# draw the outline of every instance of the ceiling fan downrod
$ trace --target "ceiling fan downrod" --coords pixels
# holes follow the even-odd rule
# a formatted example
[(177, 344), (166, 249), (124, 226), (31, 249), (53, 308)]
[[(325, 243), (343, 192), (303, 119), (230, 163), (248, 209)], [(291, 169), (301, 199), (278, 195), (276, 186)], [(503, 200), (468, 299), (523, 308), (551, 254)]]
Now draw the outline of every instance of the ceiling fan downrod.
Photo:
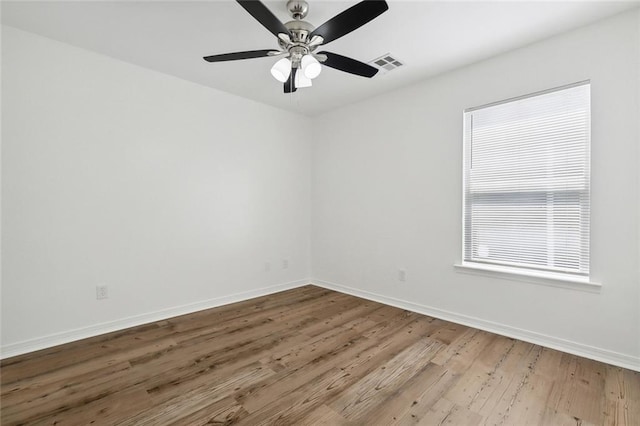
[(292, 17), (299, 20), (305, 18), (308, 12), (308, 3), (303, 0), (289, 0), (287, 3), (287, 8)]

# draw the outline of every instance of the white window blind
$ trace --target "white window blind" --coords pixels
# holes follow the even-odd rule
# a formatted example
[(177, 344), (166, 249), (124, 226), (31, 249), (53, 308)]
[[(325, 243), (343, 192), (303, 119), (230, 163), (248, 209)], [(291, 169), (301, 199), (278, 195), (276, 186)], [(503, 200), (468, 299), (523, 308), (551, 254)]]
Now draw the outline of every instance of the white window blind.
[(488, 264), (573, 275), (589, 276), (590, 184), (590, 85), (588, 81), (569, 86), (465, 111), (465, 120), (463, 258), (465, 262)]

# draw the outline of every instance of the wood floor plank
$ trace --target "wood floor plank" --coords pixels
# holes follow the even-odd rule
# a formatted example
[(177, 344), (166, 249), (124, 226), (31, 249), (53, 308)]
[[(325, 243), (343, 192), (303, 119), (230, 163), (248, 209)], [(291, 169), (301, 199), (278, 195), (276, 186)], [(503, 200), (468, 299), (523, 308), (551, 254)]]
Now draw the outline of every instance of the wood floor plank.
[[(392, 425), (412, 425), (421, 422), (430, 412), (435, 403), (442, 399), (449, 388), (461, 377), (452, 371), (439, 366), (444, 369), (440, 372), (435, 369), (436, 374), (429, 377), (418, 390), (422, 392), (417, 396), (413, 397), (408, 410), (406, 404), (397, 412), (392, 412), (386, 413), (383, 419), (388, 420), (390, 417), (392, 421), (387, 424)], [(377, 411), (383, 411), (381, 406)]]
[[(326, 372), (333, 369), (342, 362), (349, 359), (359, 351), (370, 346), (370, 342), (366, 338), (358, 337), (353, 334), (345, 334), (341, 336), (345, 341), (337, 344), (326, 353), (318, 353), (306, 351), (294, 361), (292, 369), (282, 370), (275, 376), (269, 380), (258, 383), (238, 395), (238, 399), (249, 412), (254, 413), (283, 397), (288, 397), (288, 393), (293, 391), (308, 383), (315, 381)], [(322, 362), (314, 361), (319, 358)]]
[(330, 405), (338, 414), (349, 420), (357, 421), (365, 418), (367, 414), (400, 388), (414, 376), (429, 366), (429, 361), (444, 346), (435, 340), (423, 339), (406, 349), (375, 371), (364, 377), (344, 392), (340, 398), (334, 401)]
[(606, 401), (603, 397), (605, 391), (604, 378), (605, 368), (602, 363), (568, 355), (562, 357), (562, 361), (564, 375), (556, 383), (549, 397), (548, 406), (555, 411), (567, 414), (571, 417), (580, 421), (595, 424), (601, 423), (602, 416), (605, 411)]
[(640, 373), (616, 367), (539, 346), (313, 286), (303, 287), (202, 311), (6, 359), (0, 362), (0, 424), (5, 425), (203, 425), (207, 424), (270, 425), (480, 425), (640, 425)]
[[(277, 326), (286, 327), (289, 320), (296, 319), (312, 320), (317, 318), (312, 314), (317, 310), (323, 308), (327, 310), (332, 309), (341, 309), (332, 306), (343, 306), (335, 301), (341, 299), (340, 295), (333, 297), (327, 297), (323, 296), (318, 297), (301, 299), (291, 305), (275, 306), (257, 311), (253, 310), (245, 314), (238, 313), (220, 318), (211, 319), (207, 317), (198, 322), (189, 324), (189, 328), (181, 327), (177, 324), (176, 329), (181, 331), (174, 337), (178, 343), (189, 340), (195, 342), (213, 339), (232, 334), (240, 334), (245, 330), (256, 330), (256, 327), (262, 327)], [(353, 300), (345, 299), (343, 303), (354, 303)]]
[(0, 397), (4, 401), (8, 403), (14, 393), (22, 397), (31, 390), (38, 392), (42, 392), (45, 386), (67, 381), (70, 377), (82, 377), (87, 374), (103, 368), (107, 368), (118, 364), (125, 363), (129, 364), (130, 360), (143, 354), (158, 353), (177, 344), (172, 338), (167, 338), (142, 344), (142, 340), (136, 345), (114, 352), (109, 352), (105, 355), (98, 355), (89, 362), (80, 362), (67, 366), (52, 369), (33, 376), (29, 376), (21, 380), (15, 380), (2, 387), (2, 393)]
[(314, 425), (321, 426), (344, 426), (349, 425), (349, 422), (327, 406), (323, 404), (313, 410), (300, 421), (300, 425), (305, 426), (310, 426)]
[(372, 302), (366, 303), (358, 303), (347, 308), (339, 311), (334, 315), (329, 315), (323, 314), (324, 319), (306, 327), (302, 332), (308, 336), (313, 337), (332, 329), (354, 321), (364, 322), (368, 321), (373, 322), (377, 322), (373, 316), (377, 312), (384, 309), (384, 305), (379, 304)]
[(483, 397), (476, 399), (475, 403), (471, 405), (470, 409), (486, 418), (488, 423), (497, 424), (505, 424), (519, 421), (515, 407), (524, 402), (520, 396), (527, 390), (526, 385), (533, 373), (542, 348), (528, 343), (517, 342), (516, 347), (520, 346), (521, 352), (513, 351), (513, 359), (518, 363), (512, 366), (506, 365), (499, 369), (491, 377), (485, 388)]
[[(407, 415), (412, 416), (410, 412), (414, 406), (418, 404), (418, 400), (423, 393), (428, 389), (433, 389), (434, 384), (440, 381), (448, 372), (444, 367), (434, 364), (430, 361), (428, 364), (401, 386), (397, 387), (394, 391), (389, 393), (383, 403), (378, 404), (375, 408), (368, 410), (362, 417), (362, 423), (371, 424), (375, 423), (388, 425), (399, 424), (402, 417)], [(435, 399), (434, 402), (442, 396), (438, 395)]]
[[(232, 397), (226, 397), (178, 419), (178, 420), (166, 424), (177, 426), (187, 425), (191, 426), (208, 425), (225, 425), (236, 424), (250, 414)], [(165, 423), (164, 419), (160, 420)]]
[[(541, 419), (545, 418), (547, 407), (546, 402), (556, 381), (534, 373), (528, 376), (523, 388), (515, 402), (508, 410), (501, 419), (507, 419), (501, 423), (506, 424), (516, 422), (524, 426), (535, 425), (541, 424)], [(548, 419), (550, 424), (555, 424), (555, 422)]]
[[(173, 372), (170, 374), (164, 374), (157, 380), (144, 380), (143, 383), (147, 386), (147, 391), (156, 404), (161, 404), (180, 396), (194, 388), (209, 385), (222, 378), (235, 376), (239, 372), (258, 363), (263, 354), (262, 352), (257, 352), (249, 356), (234, 358), (218, 366), (211, 368), (208, 367), (193, 371), (189, 370), (185, 375), (181, 372)], [(304, 341), (305, 336), (295, 335), (284, 340), (280, 340), (274, 347), (274, 351), (278, 349), (280, 345), (284, 346)], [(263, 381), (261, 380), (255, 380), (250, 384), (246, 385), (236, 391), (236, 392)], [(148, 374), (154, 370), (145, 370), (145, 378)]]
[(128, 388), (85, 404), (73, 407), (50, 416), (44, 417), (37, 421), (31, 422), (28, 424), (43, 425), (69, 426), (80, 425), (89, 425), (114, 424), (124, 417), (132, 417), (144, 410), (153, 406), (153, 402), (143, 387), (138, 386)]
[(167, 335), (155, 324), (141, 326), (138, 337), (137, 332), (130, 330), (113, 333), (96, 338), (88, 339), (89, 341), (82, 344), (75, 342), (57, 347), (3, 360), (0, 366), (3, 372), (1, 380), (3, 385), (10, 384), (18, 380), (22, 380), (41, 375), (43, 370), (50, 372), (94, 360), (98, 357), (103, 357), (119, 353), (124, 349), (139, 345), (141, 341), (155, 340), (146, 338), (151, 333), (156, 339), (166, 339)]
[(640, 373), (612, 366), (606, 366), (605, 388), (604, 390), (606, 398), (605, 409), (605, 421), (607, 425), (640, 425), (640, 404), (636, 403), (640, 400)]
[[(178, 422), (199, 412), (205, 411), (215, 403), (233, 394), (236, 389), (274, 374), (274, 372), (257, 363), (253, 367), (224, 379), (195, 388), (162, 404), (157, 405), (121, 423), (123, 425), (147, 425), (152, 426), (165, 423)], [(218, 409), (223, 412), (222, 407), (218, 407), (210, 412), (218, 413)]]
[(515, 340), (502, 337), (493, 340), (491, 344), (482, 351), (478, 353), (473, 362), (465, 372), (461, 374), (460, 378), (448, 391), (445, 396), (449, 401), (453, 401), (465, 407), (470, 408), (478, 397), (482, 397), (485, 388), (491, 377), (506, 360), (516, 344)]
[(445, 365), (450, 369), (460, 372), (465, 371), (471, 364), (482, 350), (491, 343), (495, 335), (479, 330), (469, 328), (443, 350), (434, 357), (433, 363), (440, 365)]
[[(260, 398), (260, 392), (251, 398), (261, 400), (260, 406), (255, 409), (255, 413), (246, 419), (247, 424), (266, 418), (266, 424), (295, 424), (304, 420), (305, 413), (324, 401), (331, 400), (361, 378), (366, 376), (413, 344), (425, 338), (433, 329), (433, 321), (404, 315), (398, 316), (404, 321), (409, 321), (399, 329), (380, 327), (386, 331), (375, 340), (367, 339), (360, 341), (364, 349), (358, 351), (356, 347), (351, 345), (348, 353), (352, 356), (341, 359), (333, 359), (335, 367), (315, 377), (308, 376), (309, 372), (294, 373), (291, 377), (275, 382), (267, 390), (261, 389), (261, 394), (267, 396)], [(297, 380), (301, 376), (308, 380)], [(394, 318), (387, 319), (395, 323)]]
[(481, 424), (483, 416), (444, 398), (442, 398), (435, 403), (427, 414), (417, 422), (421, 425), (427, 426), (432, 425), (438, 425), (473, 426)]
[(98, 400), (103, 399), (131, 386), (130, 367), (128, 363), (124, 362), (109, 367), (75, 377), (69, 381), (61, 381), (41, 388), (31, 389), (27, 392), (19, 392), (8, 394), (2, 401), (2, 412), (3, 424), (14, 422), (20, 423), (25, 422), (33, 422), (46, 417), (55, 416), (73, 409), (85, 406)]
[[(353, 357), (333, 361), (338, 361), (335, 366), (319, 375), (310, 378), (302, 373), (293, 375), (275, 384), (268, 392), (256, 395), (257, 399), (262, 399), (260, 404), (252, 415), (243, 420), (243, 424), (294, 424), (303, 423), (307, 413), (323, 403), (329, 401), (343, 392), (360, 378), (376, 370), (382, 361), (391, 359), (407, 347), (410, 342), (395, 340), (379, 345), (371, 344), (359, 353), (353, 353)], [(412, 342), (416, 342), (420, 338), (416, 336)], [(309, 380), (298, 380), (302, 377)]]

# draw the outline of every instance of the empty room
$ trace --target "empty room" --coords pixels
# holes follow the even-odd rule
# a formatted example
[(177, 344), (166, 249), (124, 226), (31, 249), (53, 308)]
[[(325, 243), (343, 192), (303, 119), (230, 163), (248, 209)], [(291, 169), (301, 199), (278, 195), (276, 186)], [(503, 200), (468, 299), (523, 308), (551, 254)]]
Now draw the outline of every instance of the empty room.
[(0, 424), (5, 425), (574, 425), (640, 425), (640, 1), (417, 1), (383, 0), (63, 1), (1, 1), (1, 151)]

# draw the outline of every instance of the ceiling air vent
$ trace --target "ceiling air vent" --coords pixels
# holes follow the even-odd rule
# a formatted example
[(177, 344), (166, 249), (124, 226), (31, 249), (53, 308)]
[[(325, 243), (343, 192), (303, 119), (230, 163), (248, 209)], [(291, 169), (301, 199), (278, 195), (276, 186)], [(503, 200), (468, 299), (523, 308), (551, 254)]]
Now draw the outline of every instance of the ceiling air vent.
[(384, 55), (369, 62), (368, 64), (373, 66), (379, 69), (384, 73), (391, 71), (395, 69), (404, 65), (404, 63), (389, 53)]

